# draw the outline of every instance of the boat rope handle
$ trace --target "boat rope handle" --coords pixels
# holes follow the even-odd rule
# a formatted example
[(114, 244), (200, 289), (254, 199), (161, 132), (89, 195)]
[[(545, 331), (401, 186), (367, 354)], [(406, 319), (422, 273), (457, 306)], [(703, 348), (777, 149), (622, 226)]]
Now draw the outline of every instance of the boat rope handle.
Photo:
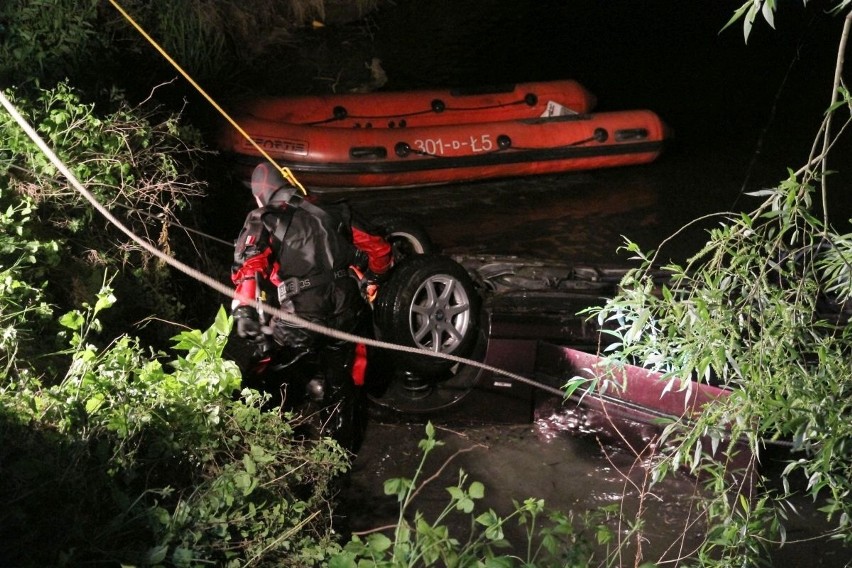
[(109, 0), (112, 5), (193, 87), (266, 159), (279, 170), (284, 178), (293, 186), (299, 189), (306, 196), (307, 191), (287, 166), (281, 166), (275, 162), (261, 146), (254, 141), (251, 137), (216, 101), (170, 56), (119, 4), (116, 0)]
[(313, 126), (331, 123), (348, 119), (357, 119), (364, 120), (368, 119), (377, 120), (405, 117), (418, 116), (448, 112), (466, 112), (478, 110), (485, 110), (505, 107), (523, 104), (529, 104), (525, 98), (520, 100), (499, 104), (476, 107), (443, 107), (439, 112), (433, 108), (427, 110), (413, 111), (407, 113), (397, 114), (375, 115), (351, 115), (347, 114), (340, 116), (335, 115), (328, 118), (303, 124), (309, 126)]
[[(200, 271), (187, 265), (156, 248), (147, 241), (137, 235), (118, 219), (89, 192), (29, 123), (23, 117), (0, 89), (0, 106), (4, 107), (12, 118), (64, 177), (73, 188), (86, 200), (109, 222), (149, 253), (180, 272), (218, 292), (232, 299), (237, 295), (232, 285), (228, 286)], [(292, 325), (340, 340), (385, 349), (442, 359), (479, 368), (564, 398), (565, 393), (561, 390), (515, 373), (470, 359), (448, 354), (376, 340), (316, 324), (258, 300), (253, 300), (251, 306), (272, 315)]]
[[(567, 144), (560, 146), (556, 146), (550, 149), (569, 148), (584, 145), (594, 141), (602, 143), (606, 141), (608, 137), (607, 131), (599, 127), (592, 136)], [(542, 148), (527, 147), (515, 146), (514, 149), (519, 150), (539, 150)]]
[(359, 119), (363, 120), (367, 119), (378, 120), (401, 117), (421, 116), (435, 112), (431, 109), (429, 110), (413, 111), (405, 114), (387, 115), (352, 115), (332, 116), (328, 118), (302, 124), (309, 126), (314, 126), (341, 121), (348, 119)]

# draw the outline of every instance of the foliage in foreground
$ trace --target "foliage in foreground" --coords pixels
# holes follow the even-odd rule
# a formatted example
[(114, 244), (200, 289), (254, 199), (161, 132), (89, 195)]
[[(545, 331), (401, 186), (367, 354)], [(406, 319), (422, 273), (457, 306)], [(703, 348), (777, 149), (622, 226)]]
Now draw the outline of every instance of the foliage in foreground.
[[(849, 380), (852, 349), (852, 234), (837, 230), (829, 223), (827, 154), (835, 140), (830, 135), (831, 118), (852, 110), (852, 96), (837, 80), (836, 97), (807, 165), (775, 188), (755, 193), (765, 201), (750, 214), (725, 214), (717, 227), (709, 230), (706, 245), (683, 265), (673, 264), (664, 267), (670, 278), (660, 284), (656, 253), (644, 253), (633, 242), (626, 245), (640, 265), (625, 276), (619, 293), (602, 307), (590, 310), (613, 336), (611, 360), (616, 363), (637, 362), (663, 373), (668, 380), (684, 377), (720, 383), (732, 389), (732, 395), (709, 406), (695, 423), (671, 425), (657, 444), (665, 447), (662, 459), (654, 464), (653, 476), (656, 482), (683, 465), (706, 477), (711, 496), (700, 505), (710, 530), (695, 558), (702, 565), (759, 565), (767, 561), (769, 547), (786, 542), (785, 524), (792, 497), (803, 494), (813, 499), (834, 528), (825, 537), (852, 543), (852, 384)], [(703, 437), (708, 437), (732, 459), (736, 440), (746, 440), (755, 458), (741, 478), (728, 475), (726, 464), (709, 459)], [(762, 478), (756, 466), (766, 451), (765, 440), (789, 445), (789, 459), (776, 479)], [(838, 135), (851, 123), (847, 114)], [(823, 215), (814, 214), (817, 204), (823, 204)]]
[[(113, 286), (130, 281), (134, 299), (143, 299), (139, 288), (162, 272), (138, 249), (115, 245), (119, 233), (94, 216), (78, 195), (54, 177), (55, 171), (5, 113), (0, 113), (0, 222), (0, 477), (0, 564), (17, 566), (126, 565), (310, 565), (334, 549), (330, 500), (333, 480), (348, 467), (348, 457), (330, 441), (306, 445), (295, 436), (292, 418), (261, 410), (265, 399), (255, 391), (240, 391), (237, 365), (221, 358), (231, 324), (222, 311), (208, 331), (186, 331), (174, 338), (171, 354), (153, 351), (137, 339), (111, 331), (128, 319), (105, 326), (103, 318), (114, 310)], [(168, 229), (194, 185), (175, 161), (184, 132), (173, 117), (154, 122), (121, 104), (115, 114), (101, 117), (66, 86), (25, 97), (9, 93), (39, 132), (104, 204), (132, 212), (127, 223), (142, 232), (152, 226), (147, 213), (157, 217), (161, 230), (150, 239), (168, 250)], [(168, 289), (161, 284), (152, 296), (163, 299)]]
[[(606, 546), (613, 538), (613, 533), (607, 521), (615, 509), (587, 512), (582, 516), (547, 510), (542, 499), (528, 498), (521, 503), (514, 501), (514, 512), (503, 518), (492, 509), (482, 512), (476, 512), (476, 502), (484, 497), (485, 487), (480, 481), (469, 481), (466, 472), (460, 471), (457, 485), (446, 488), (450, 498), (444, 509), (431, 520), (419, 511), (412, 511), (415, 497), (431, 479), (421, 481), (428, 455), (443, 443), (435, 438), (435, 428), (429, 423), (426, 428), (426, 438), (420, 441), (421, 460), (413, 478), (388, 479), (384, 486), (385, 494), (396, 497), (400, 507), (397, 524), (389, 528), (390, 536), (381, 531), (370, 532), (363, 538), (356, 534), (340, 553), (331, 559), (329, 568), (348, 568), (365, 567), (400, 568), (427, 566), (509, 568), (517, 566), (538, 567), (584, 568), (601, 562), (592, 543)], [(523, 527), (527, 546), (522, 550), (514, 551), (503, 533), (510, 523)], [(466, 535), (453, 534), (450, 528), (451, 515), (460, 515), (471, 520)]]
[[(628, 245), (642, 263), (622, 280), (622, 292), (595, 311), (600, 322), (611, 326), (614, 341), (611, 361), (639, 361), (673, 381), (682, 376), (720, 383), (734, 390), (728, 398), (708, 406), (694, 425), (670, 424), (657, 444), (670, 444), (654, 467), (655, 481), (683, 466), (708, 477), (712, 498), (701, 505), (712, 527), (700, 557), (703, 564), (711, 565), (718, 554), (756, 564), (767, 559), (767, 543), (784, 539), (785, 500), (804, 490), (836, 524), (835, 536), (852, 542), (849, 496), (852, 491), (852, 463), (849, 366), (852, 331), (848, 323), (852, 250), (850, 236), (829, 232), (808, 211), (813, 188), (795, 183), (772, 191), (766, 205), (753, 214), (731, 218), (711, 232), (707, 245), (685, 266), (667, 265), (672, 278), (660, 288), (651, 257)], [(726, 463), (711, 460), (701, 440), (708, 436), (732, 459), (736, 440), (746, 440), (755, 457), (765, 453), (765, 440), (791, 444), (792, 459), (782, 472), (780, 488), (774, 480), (763, 479), (753, 488), (741, 485), (742, 479), (760, 475), (757, 471), (742, 472), (741, 479), (726, 475)]]
[(223, 311), (209, 331), (185, 331), (174, 339), (179, 356), (166, 366), (125, 335), (101, 351), (86, 341), (101, 311), (114, 301), (110, 289), (103, 290), (95, 304), (63, 317), (74, 351), (70, 367), (60, 383), (49, 387), (32, 378), (14, 380), (6, 375), (0, 383), (0, 473), (5, 481), (0, 487), (0, 558), (3, 564), (19, 566), (51, 566), (117, 563), (152, 566), (246, 565), (303, 566), (312, 564), (334, 550), (329, 501), (335, 478), (349, 466), (346, 454), (333, 441), (305, 444), (294, 435), (293, 422), (261, 408), (264, 398), (248, 390), (235, 397), (240, 381), (237, 365), (221, 358), (231, 323)]
[[(181, 115), (168, 113), (156, 108), (130, 107), (122, 95), (116, 91), (108, 104), (98, 105), (84, 102), (82, 94), (63, 82), (51, 89), (8, 89), (4, 94), (91, 193), (135, 234), (165, 253), (205, 250), (203, 246), (192, 241), (188, 233), (174, 229), (188, 224), (192, 205), (205, 194), (205, 184), (189, 174), (204, 153), (197, 131), (181, 123)], [(0, 205), (8, 216), (23, 215), (30, 221), (25, 230), (30, 247), (50, 246), (57, 254), (29, 258), (30, 283), (49, 282), (44, 300), (63, 306), (74, 306), (95, 294), (101, 286), (104, 269), (119, 273), (113, 285), (125, 301), (105, 322), (106, 326), (116, 319), (124, 332), (128, 321), (139, 321), (153, 313), (164, 319), (186, 320), (180, 285), (166, 266), (97, 214), (88, 202), (59, 177), (56, 169), (3, 108), (0, 112)], [(14, 224), (2, 229), (10, 236)], [(159, 339), (167, 340), (171, 330)], [(41, 333), (49, 339), (54, 333)]]

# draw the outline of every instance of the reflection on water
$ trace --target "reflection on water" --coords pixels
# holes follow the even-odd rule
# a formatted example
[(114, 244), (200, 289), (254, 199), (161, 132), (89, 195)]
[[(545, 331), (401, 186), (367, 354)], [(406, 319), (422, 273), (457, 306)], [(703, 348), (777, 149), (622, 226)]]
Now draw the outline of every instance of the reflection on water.
[(607, 188), (595, 175), (575, 174), (404, 190), (377, 190), (370, 192), (350, 192), (344, 195), (358, 208), (371, 214), (404, 214), (419, 220), (429, 231), (437, 245), (449, 253), (509, 254), (563, 261), (609, 261), (620, 241), (622, 234), (645, 235), (658, 229), (659, 191), (642, 180), (624, 182)]

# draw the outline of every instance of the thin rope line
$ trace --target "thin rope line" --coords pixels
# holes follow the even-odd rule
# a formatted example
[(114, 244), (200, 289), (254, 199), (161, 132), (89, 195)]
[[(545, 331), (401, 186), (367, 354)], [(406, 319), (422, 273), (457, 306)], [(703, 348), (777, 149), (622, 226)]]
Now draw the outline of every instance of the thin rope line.
[(377, 115), (352, 115), (348, 114), (342, 117), (331, 117), (311, 122), (303, 123), (305, 125), (319, 125), (342, 121), (347, 119), (368, 120), (381, 120), (395, 118), (405, 118), (430, 114), (439, 114), (447, 112), (466, 112), (508, 107), (524, 104), (526, 100), (519, 100), (500, 104), (465, 107), (446, 107), (440, 111), (429, 109), (412, 111), (405, 113)]
[(277, 164), (260, 145), (258, 145), (244, 129), (173, 59), (115, 0), (109, 1), (135, 29), (192, 85), (251, 145), (274, 166), (278, 169), (289, 183), (299, 189), (303, 194), (307, 195), (306, 189), (296, 178), (289, 168)]
[[(7, 98), (0, 89), (0, 103), (7, 110), (14, 120), (76, 190), (100, 213), (111, 223), (144, 249), (174, 268), (229, 298), (235, 298), (235, 290), (199, 271), (164, 253), (134, 233), (123, 224), (88, 191)], [(258, 310), (262, 310), (288, 322), (314, 332), (345, 341), (364, 344), (374, 347), (438, 358), (473, 366), (529, 385), (562, 397), (564, 393), (560, 390), (513, 373), (472, 360), (448, 354), (389, 343), (355, 335), (319, 325), (264, 303), (255, 299), (251, 305)]]

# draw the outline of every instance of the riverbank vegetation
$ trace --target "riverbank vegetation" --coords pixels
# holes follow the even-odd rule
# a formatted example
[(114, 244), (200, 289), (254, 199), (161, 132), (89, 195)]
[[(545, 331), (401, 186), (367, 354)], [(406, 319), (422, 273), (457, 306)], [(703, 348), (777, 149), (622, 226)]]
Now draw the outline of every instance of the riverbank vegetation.
[[(267, 410), (259, 393), (241, 389), (238, 365), (223, 356), (231, 325), (217, 298), (176, 272), (94, 211), (3, 106), (0, 115), (0, 433), (0, 503), (0, 564), (18, 566), (142, 565), (305, 566), (320, 563), (339, 548), (334, 528), (332, 499), (341, 475), (348, 467), (348, 456), (332, 441), (306, 442), (294, 433), (298, 419)], [(151, 66), (127, 44), (132, 35), (106, 2), (19, 2), (5, 2), (0, 9), (0, 76), (4, 96), (97, 200), (136, 236), (165, 255), (188, 260), (198, 270), (219, 275), (223, 263), (208, 263), (206, 242), (198, 236), (210, 188), (203, 175), (208, 155), (199, 130), (188, 123), (179, 103), (158, 100), (157, 88), (133, 84)], [(125, 73), (128, 62), (139, 64), (139, 75)], [(185, 38), (180, 27), (170, 39)], [(170, 19), (165, 26), (188, 22)]]
[[(785, 529), (789, 516), (797, 514), (793, 499), (803, 494), (813, 501), (829, 523), (823, 538), (852, 544), (852, 423), (850, 419), (850, 348), (852, 344), (852, 238), (847, 221), (841, 228), (831, 225), (830, 194), (847, 189), (832, 186), (832, 147), (852, 122), (852, 98), (842, 78), (852, 16), (847, 13), (838, 51), (835, 81), (826, 88), (827, 113), (804, 165), (775, 187), (755, 193), (764, 203), (751, 213), (720, 213), (717, 227), (708, 231), (706, 244), (684, 264), (665, 265), (671, 280), (658, 290), (659, 261), (665, 250), (643, 251), (629, 239), (625, 246), (639, 265), (622, 279), (620, 293), (592, 313), (600, 323), (612, 323), (610, 362), (615, 365), (637, 361), (673, 380), (682, 376), (730, 387), (731, 396), (708, 407), (693, 425), (670, 425), (652, 445), (663, 450), (654, 452), (651, 486), (683, 466), (706, 479), (709, 498), (699, 501), (694, 515), (708, 526), (706, 537), (694, 554), (695, 563), (705, 566), (762, 565), (788, 538)], [(752, 25), (763, 16), (771, 25), (775, 7), (770, 3), (747, 2), (731, 21), (743, 18), (746, 41)], [(737, 442), (746, 440), (753, 457), (744, 470), (730, 476)], [(771, 447), (785, 447), (783, 468), (772, 478), (763, 475), (773, 461)], [(841, 17), (849, 2), (844, 1), (835, 7)], [(711, 448), (700, 441), (709, 435)], [(718, 460), (718, 446), (727, 459)]]
[[(471, 515), (471, 541), (450, 535), (442, 517), (429, 521), (415, 511), (423, 471), (387, 483), (386, 490), (400, 500), (400, 521), (389, 531), (345, 539), (333, 498), (350, 459), (333, 441), (309, 443), (297, 437), (298, 417), (263, 409), (264, 396), (241, 387), (238, 367), (226, 354), (231, 325), (217, 298), (185, 279), (95, 213), (4, 110), (0, 110), (0, 478), (0, 563), (21, 566), (129, 565), (178, 566), (408, 566), (436, 564), (473, 566), (642, 565), (641, 545), (628, 560), (621, 544), (641, 543), (646, 519), (621, 519), (614, 509), (579, 513), (549, 511), (535, 498), (518, 503), (509, 519), (475, 508), (486, 487), (461, 473), (445, 510)], [(763, 195), (765, 203), (752, 213), (724, 216), (686, 266), (667, 266), (672, 281), (660, 292), (656, 286), (657, 254), (627, 243), (640, 265), (623, 280), (621, 293), (592, 314), (615, 325), (613, 363), (639, 361), (667, 374), (720, 382), (735, 388), (728, 402), (714, 406), (690, 429), (668, 427), (650, 464), (649, 488), (684, 465), (708, 481), (697, 515), (708, 528), (706, 540), (680, 564), (757, 565), (766, 559), (768, 549), (785, 540), (786, 503), (798, 492), (810, 496), (834, 525), (828, 537), (852, 542), (848, 300), (852, 294), (852, 235), (828, 222), (831, 145), (848, 125), (852, 100), (838, 73), (827, 118), (806, 164)], [(4, 94), (93, 194), (137, 235), (162, 252), (191, 262), (199, 271), (221, 276), (222, 264), (209, 262), (204, 242), (192, 231), (202, 226), (212, 178), (202, 131), (183, 114), (183, 95), (162, 97), (150, 80), (163, 64), (107, 0), (12, 0), (0, 6), (0, 84)], [(330, 5), (319, 0), (256, 2), (249, 14), (235, 1), (174, 3), (133, 0), (122, 5), (199, 79), (241, 72), (247, 63), (295, 41), (292, 31), (326, 21)], [(785, 442), (793, 456), (775, 484), (753, 462), (749, 485), (737, 484), (720, 463), (707, 458), (698, 439), (708, 434), (722, 450), (732, 450), (731, 439), (746, 439), (754, 455), (764, 455), (766, 439)], [(732, 23), (744, 18), (746, 32), (762, 18), (771, 22), (775, 4), (758, 0), (745, 4)], [(509, 521), (529, 527), (529, 549), (506, 552), (502, 529)], [(425, 456), (440, 442), (429, 427), (421, 447)], [(375, 4), (340, 2), (359, 14)], [(837, 59), (842, 70), (846, 34)], [(613, 521), (629, 529), (615, 535)]]
[[(0, 471), (5, 482), (0, 485), (0, 558), (3, 564), (19, 566), (138, 565), (195, 565), (200, 561), (239, 565), (254, 557), (279, 565), (303, 566), (326, 556), (333, 547), (330, 499), (333, 481), (349, 466), (347, 456), (333, 443), (304, 444), (293, 433), (293, 420), (261, 409), (263, 399), (257, 392), (241, 391), (237, 364), (222, 357), (231, 323), (222, 311), (207, 332), (180, 330), (183, 325), (171, 324), (172, 343), (167, 351), (159, 333), (142, 342), (132, 335), (137, 310), (185, 321), (181, 294), (170, 272), (93, 214), (12, 121), (9, 113), (3, 113), (0, 251), (0, 436)], [(180, 249), (169, 227), (201, 190), (202, 185), (185, 177), (175, 161), (192, 141), (191, 131), (182, 134), (177, 117), (149, 121), (149, 116), (119, 105), (119, 112), (97, 116), (62, 84), (31, 99), (9, 95), (97, 196), (154, 246), (169, 253)], [(118, 310), (120, 318), (105, 319), (111, 310)], [(134, 307), (122, 310), (119, 297)]]

